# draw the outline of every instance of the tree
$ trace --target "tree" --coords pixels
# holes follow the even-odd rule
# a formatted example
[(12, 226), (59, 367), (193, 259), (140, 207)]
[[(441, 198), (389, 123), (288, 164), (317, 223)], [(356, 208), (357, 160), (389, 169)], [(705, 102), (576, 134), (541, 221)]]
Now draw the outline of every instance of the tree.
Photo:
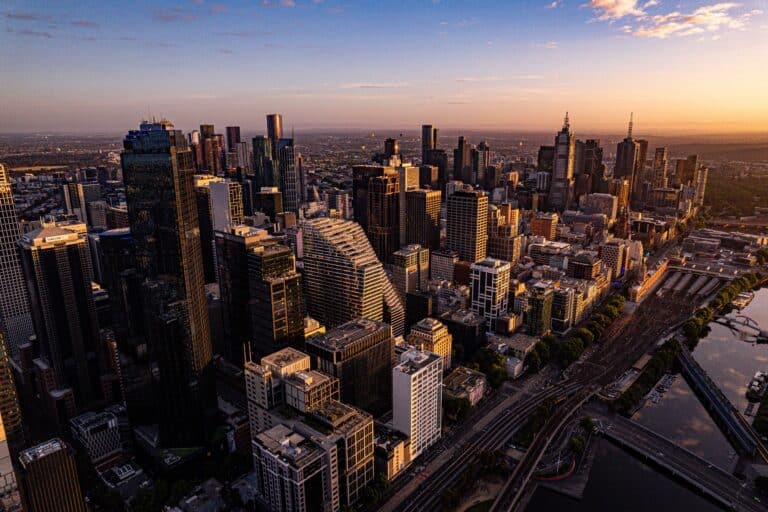
[(583, 327), (577, 329), (573, 332), (573, 336), (580, 338), (585, 346), (589, 346), (594, 342), (595, 338), (594, 334), (589, 330)]

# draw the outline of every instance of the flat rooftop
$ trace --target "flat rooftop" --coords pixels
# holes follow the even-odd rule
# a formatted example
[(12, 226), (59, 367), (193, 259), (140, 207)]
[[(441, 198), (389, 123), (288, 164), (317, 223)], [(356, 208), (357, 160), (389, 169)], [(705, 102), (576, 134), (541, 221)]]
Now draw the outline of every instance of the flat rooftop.
[(331, 350), (341, 350), (363, 337), (376, 333), (376, 332), (386, 330), (387, 334), (391, 336), (391, 330), (389, 324), (368, 319), (360, 318), (351, 321), (329, 330), (324, 334), (317, 335), (308, 340), (306, 343)]
[(22, 451), (19, 458), (22, 464), (26, 467), (28, 464), (41, 458), (65, 449), (65, 446), (62, 440), (58, 438), (54, 438)]

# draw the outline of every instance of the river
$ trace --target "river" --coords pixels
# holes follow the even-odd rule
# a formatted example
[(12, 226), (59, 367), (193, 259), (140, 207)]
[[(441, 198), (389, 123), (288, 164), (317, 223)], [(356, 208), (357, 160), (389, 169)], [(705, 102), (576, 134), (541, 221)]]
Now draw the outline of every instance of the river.
[[(527, 508), (527, 512), (544, 512), (554, 510), (561, 512), (580, 512), (610, 510), (637, 512), (652, 510), (656, 512), (679, 511), (681, 507), (702, 512), (721, 510), (684, 486), (655, 471), (622, 450), (601, 439), (596, 446), (597, 452), (583, 500), (577, 501), (541, 488), (537, 490)], [(648, 404), (632, 416), (634, 420), (673, 440), (709, 461), (729, 471), (736, 465), (736, 456), (730, 445), (683, 378), (678, 375), (674, 383), (657, 404)], [(768, 371), (768, 344), (757, 345), (743, 341), (726, 327), (712, 323), (709, 335), (701, 340), (693, 352), (693, 356), (717, 384), (732, 403), (744, 412), (748, 403), (745, 394), (748, 382), (757, 370)], [(755, 298), (741, 313), (754, 319), (765, 329), (768, 324), (768, 287), (757, 291)]]

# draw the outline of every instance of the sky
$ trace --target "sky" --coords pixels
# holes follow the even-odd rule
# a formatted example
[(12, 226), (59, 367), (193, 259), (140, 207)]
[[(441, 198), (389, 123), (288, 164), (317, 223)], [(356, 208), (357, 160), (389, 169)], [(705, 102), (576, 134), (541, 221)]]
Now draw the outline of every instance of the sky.
[(185, 0), (75, 1), (0, 0), (0, 132), (50, 132), (123, 133), (149, 114), (166, 117), (186, 131), (204, 122), (263, 131), (265, 113), (282, 112), (285, 126), (299, 130), (358, 128), (417, 129), (423, 122), (450, 129), (558, 130), (568, 110), (575, 132), (624, 132), (630, 112), (634, 112), (636, 133), (768, 133), (768, 0), (719, 1), (715, 0), (512, 0), (501, 1), (417, 0), (398, 1), (338, 0)]

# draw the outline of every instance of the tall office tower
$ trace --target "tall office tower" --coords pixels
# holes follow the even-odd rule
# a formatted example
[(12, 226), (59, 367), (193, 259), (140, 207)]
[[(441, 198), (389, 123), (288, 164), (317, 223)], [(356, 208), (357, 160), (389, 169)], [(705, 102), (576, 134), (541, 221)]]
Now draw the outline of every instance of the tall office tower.
[(269, 114), (266, 116), (267, 126), (267, 137), (270, 141), (272, 151), (271, 156), (273, 160), (278, 160), (278, 141), (283, 138), (282, 122), (282, 118), (281, 114)]
[[(183, 301), (184, 314), (178, 315), (183, 325), (182, 357), (177, 357), (174, 363), (182, 375), (188, 376), (189, 390), (201, 390), (201, 396), (208, 399), (209, 373), (212, 352), (207, 303), (205, 294), (199, 223), (195, 203), (193, 157), (181, 132), (167, 120), (156, 123), (143, 123), (138, 130), (130, 131), (124, 141), (124, 150), (121, 157), (132, 236), (134, 240), (138, 274), (145, 279), (152, 280), (164, 275), (175, 290), (176, 301)], [(211, 404), (197, 402), (197, 414)]]
[(488, 232), (487, 253), (490, 257), (499, 259), (510, 262), (512, 265), (516, 264), (520, 257), (522, 238), (519, 234), (519, 210), (514, 208), (508, 202), (498, 206), (494, 205), (489, 206), (488, 217)]
[(584, 174), (588, 174), (594, 176), (599, 172), (603, 162), (603, 150), (600, 144), (600, 139), (588, 139), (584, 144), (584, 165), (583, 170)]
[(574, 183), (575, 138), (570, 128), (569, 118), (566, 112), (563, 128), (557, 135), (555, 139), (555, 151), (551, 183), (549, 194), (549, 204), (551, 208), (562, 211), (570, 207), (573, 200)]
[(527, 289), (527, 302), (524, 314), (524, 322), (530, 335), (536, 336), (540, 336), (547, 333), (551, 330), (551, 322), (553, 301), (554, 297), (553, 292), (554, 288), (551, 282), (539, 281)]
[(618, 209), (620, 213), (626, 210), (629, 204), (629, 196), (630, 184), (628, 180), (624, 179), (613, 179), (608, 182), (607, 193), (618, 198)]
[(395, 357), (394, 352), (394, 340), (391, 327), (387, 324), (367, 318), (358, 318), (326, 331), (327, 333), (314, 336), (306, 341), (306, 352), (312, 357), (313, 365), (320, 371), (340, 379), (341, 401), (363, 409), (377, 416), (389, 410), (392, 404), (391, 372)]
[(410, 461), (414, 459), (439, 440), (441, 435), (443, 366), (441, 357), (434, 353), (411, 348), (400, 355), (400, 363), (392, 369), (392, 386), (393, 394), (392, 413), (392, 424), (394, 428), (408, 436), (410, 440)]
[(63, 185), (64, 200), (67, 213), (77, 216), (78, 220), (92, 227), (93, 223), (88, 208), (90, 204), (101, 199), (101, 185), (97, 182), (73, 182)]
[(195, 205), (196, 205), (203, 270), (205, 283), (213, 283), (216, 279), (214, 259), (214, 247), (213, 243), (214, 223), (214, 206), (211, 194), (211, 183), (224, 182), (223, 178), (206, 174), (199, 174), (194, 176)]
[(296, 153), (293, 139), (279, 139), (277, 151), (280, 181), (280, 188), (283, 198), (283, 204), (285, 212), (298, 212), (304, 195), (302, 192), (301, 175), (302, 172), (300, 155)]
[(391, 158), (391, 157), (400, 155), (400, 143), (398, 139), (390, 138), (385, 139), (384, 157), (387, 159)]
[(279, 173), (279, 169), (273, 156), (273, 150), (272, 141), (269, 137), (263, 136), (257, 136), (252, 139), (253, 169), (257, 188), (270, 186), (279, 186), (279, 176), (274, 176)]
[(223, 338), (220, 349), (225, 358), (238, 366), (242, 364), (244, 351), (249, 348), (253, 339), (251, 316), (251, 300), (248, 265), (248, 259), (251, 249), (261, 244), (268, 236), (266, 231), (242, 225), (232, 227), (224, 231), (215, 231), (215, 239), (217, 272), (222, 308)]
[(577, 139), (575, 143), (574, 150), (574, 176), (580, 175), (584, 173), (585, 163), (585, 156), (586, 142)]
[(75, 460), (74, 450), (62, 440), (58, 438), (54, 438), (23, 451), (19, 457), (21, 491), (24, 508), (27, 512), (86, 512), (87, 509), (81, 492)]
[(235, 167), (240, 167), (246, 176), (251, 174), (253, 168), (252, 164), (253, 164), (252, 148), (246, 141), (242, 141), (237, 143), (233, 152), (236, 158), (236, 163)]
[(441, 149), (430, 149), (426, 154), (424, 164), (437, 167), (438, 171), (438, 176), (437, 181), (439, 190), (444, 192), (446, 183), (449, 181), (448, 160), (448, 156), (445, 150)]
[[(206, 172), (211, 175), (218, 176), (223, 174), (226, 149), (224, 138), (222, 135), (215, 133), (214, 125), (210, 124), (200, 125), (200, 142), (199, 149), (198, 170)], [(147, 125), (156, 124), (163, 124), (162, 120), (161, 123), (142, 123)]]
[(304, 340), (304, 323), (305, 311), (301, 276), (296, 270), (294, 253), (288, 246), (266, 242), (250, 249), (248, 256), (248, 266), (252, 331), (251, 347), (254, 353), (261, 355), (271, 353), (288, 346), (302, 348)]
[(437, 149), (438, 143), (438, 138), (439, 130), (431, 125), (422, 125), (422, 131), (421, 140), (422, 152), (421, 159), (423, 164), (426, 163), (428, 151)]
[(471, 146), (461, 135), (458, 139), (457, 147), (453, 153), (454, 158), (453, 163), (453, 174), (452, 179), (462, 181), (467, 184), (473, 183), (472, 178), (472, 161)]
[(6, 341), (3, 331), (0, 328), (0, 510), (12, 510), (20, 505), (20, 500), (15, 470), (16, 461), (20, 451), (24, 448), (25, 440), (20, 408)]
[(531, 235), (544, 237), (548, 240), (553, 241), (556, 239), (557, 227), (559, 220), (559, 216), (555, 213), (538, 213), (531, 221), (530, 229)]
[(653, 188), (666, 188), (667, 186), (668, 152), (667, 147), (656, 147), (653, 163), (652, 174), (651, 178), (652, 178), (651, 184)]
[(383, 267), (361, 227), (357, 223), (338, 219), (318, 218), (306, 221), (303, 227), (304, 263), (304, 278), (308, 313), (324, 325), (333, 327), (357, 318), (367, 318), (379, 321), (389, 318), (394, 335), (402, 335), (404, 330), (405, 312), (396, 290), (384, 273)]
[(440, 190), (430, 190), (421, 189), (406, 192), (406, 238), (405, 242), (411, 244), (415, 243), (420, 244), (432, 250), (440, 249), (440, 222), (441, 194)]
[(629, 192), (631, 197), (634, 190), (635, 180), (635, 172), (636, 172), (640, 155), (640, 145), (632, 136), (633, 123), (632, 116), (630, 118), (627, 137), (617, 145), (617, 150), (615, 166), (613, 175), (614, 179), (628, 180), (630, 189)]
[(365, 217), (367, 221), (366, 232), (376, 254), (381, 261), (386, 262), (391, 261), (392, 253), (400, 247), (400, 184), (399, 174), (385, 171), (383, 175), (372, 177), (368, 180), (367, 199), (367, 213)]
[(481, 141), (476, 148), (471, 151), (472, 159), (472, 175), (473, 179), (472, 183), (480, 185), (485, 184), (485, 173), (489, 166), (491, 161), (490, 159), (491, 155), (490, 148), (486, 141)]
[(4, 166), (0, 163), (0, 329), (6, 333), (7, 337), (6, 341), (10, 357), (17, 358), (19, 346), (29, 341), (30, 336), (34, 335), (34, 330), (24, 278), (16, 243), (21, 237), (21, 230), (16, 213), (9, 174)]
[(212, 226), (213, 230), (225, 230), (232, 226), (243, 224), (244, 218), (242, 188), (238, 182), (227, 179), (220, 181), (214, 181), (209, 184), (211, 205), (212, 221)]
[(419, 190), (420, 174), (420, 168), (412, 166), (410, 163), (402, 163), (395, 168), (398, 175), (398, 181), (399, 195), (398, 199), (399, 217), (398, 221), (399, 233), (399, 238), (397, 242), (398, 248), (406, 243), (406, 224), (407, 215), (406, 211), (407, 203), (407, 192), (412, 191)]
[(694, 192), (694, 205), (701, 208), (704, 204), (705, 193), (708, 177), (708, 168), (699, 166), (695, 174), (693, 185), (695, 187)]
[(488, 197), (486, 193), (481, 191), (458, 191), (447, 198), (447, 239), (446, 244), (448, 248), (458, 252), (461, 260), (473, 263), (486, 257), (487, 233)]
[(399, 293), (402, 301), (405, 301), (406, 295), (411, 292), (418, 291), (428, 291), (429, 273), (429, 248), (424, 248), (418, 244), (410, 244), (393, 253), (392, 263), (390, 266), (393, 284)]
[(554, 168), (555, 152), (555, 146), (540, 146), (538, 153), (537, 162), (537, 170), (540, 172), (545, 172), (552, 173)]
[(444, 371), (452, 367), (452, 336), (446, 326), (439, 321), (433, 318), (423, 318), (412, 326), (408, 339), (408, 343), (419, 349), (437, 354), (441, 356), (443, 361), (442, 366)]
[(553, 289), (553, 297), (551, 323), (552, 331), (556, 334), (561, 336), (566, 334), (570, 329), (574, 323), (576, 311), (576, 292), (574, 288), (562, 287)]
[(690, 155), (684, 160), (680, 159), (676, 160), (676, 166), (675, 183), (678, 185), (690, 185), (694, 180), (699, 167), (698, 159), (698, 155)]
[(261, 190), (254, 195), (254, 211), (262, 212), (268, 216), (271, 222), (277, 222), (277, 215), (284, 212), (282, 199), (282, 195), (277, 187), (262, 187)]
[(419, 187), (440, 190), (439, 177), (439, 170), (437, 166), (433, 165), (425, 165), (427, 164), (419, 166)]
[(497, 319), (508, 312), (508, 297), (510, 286), (511, 264), (505, 261), (491, 258), (486, 258), (471, 265), (471, 284), (472, 296), (471, 308), (473, 312), (485, 318), (488, 330), (493, 330)]
[(43, 223), (42, 227), (24, 235), (18, 243), (31, 301), (32, 312), (39, 341), (41, 356), (53, 369), (56, 384), (59, 389), (71, 387), (79, 405), (86, 405), (100, 398), (100, 377), (104, 369), (104, 356), (101, 349), (95, 306), (91, 288), (93, 277), (90, 256), (86, 241), (86, 224)]
[(237, 146), (241, 143), (241, 131), (239, 126), (229, 126), (225, 128), (227, 148), (227, 152), (234, 152), (237, 150)]

